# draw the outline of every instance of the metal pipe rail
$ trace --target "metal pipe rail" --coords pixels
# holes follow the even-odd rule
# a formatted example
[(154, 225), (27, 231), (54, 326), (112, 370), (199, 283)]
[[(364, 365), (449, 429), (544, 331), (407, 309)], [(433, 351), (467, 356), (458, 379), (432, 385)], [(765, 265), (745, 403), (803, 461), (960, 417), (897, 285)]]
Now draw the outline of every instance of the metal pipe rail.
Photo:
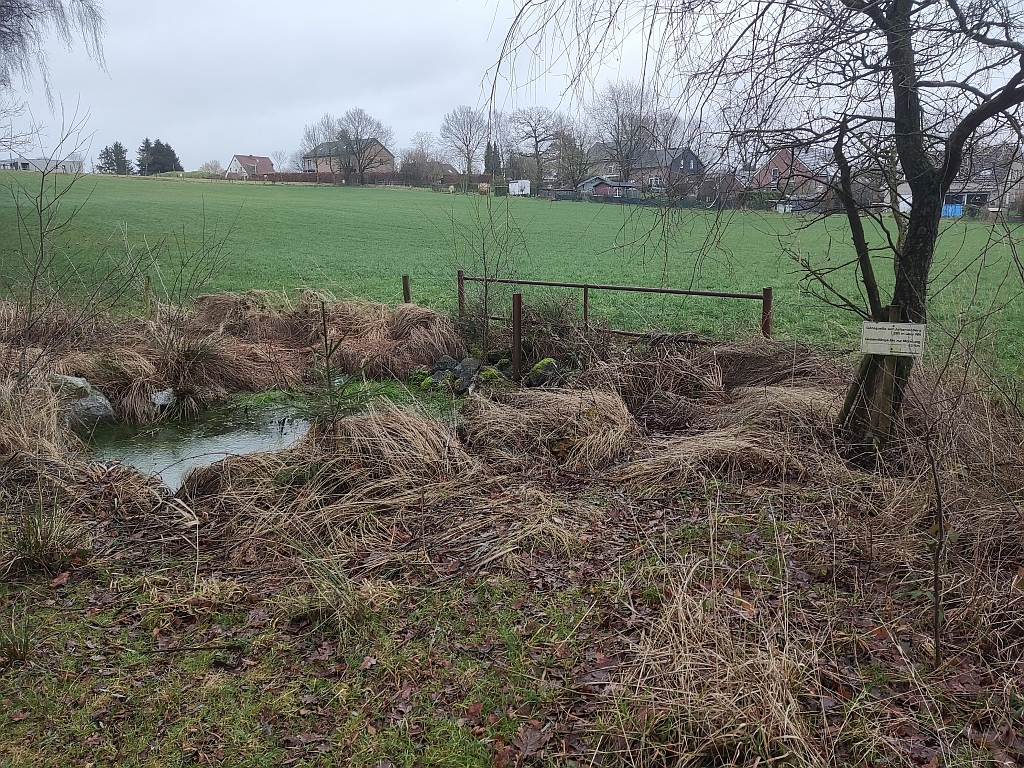
[(773, 303), (773, 289), (765, 286), (759, 294), (749, 293), (632, 286), (625, 286), (530, 280), (491, 278), (468, 276), (461, 270), (457, 271), (458, 290), (458, 309), (460, 318), (465, 315), (465, 282), (478, 282), (513, 285), (523, 285), (579, 289), (583, 291), (583, 311), (584, 327), (589, 329), (589, 290), (599, 290), (676, 295), (698, 296), (750, 300), (760, 300), (762, 304), (761, 332), (765, 338), (771, 338)]

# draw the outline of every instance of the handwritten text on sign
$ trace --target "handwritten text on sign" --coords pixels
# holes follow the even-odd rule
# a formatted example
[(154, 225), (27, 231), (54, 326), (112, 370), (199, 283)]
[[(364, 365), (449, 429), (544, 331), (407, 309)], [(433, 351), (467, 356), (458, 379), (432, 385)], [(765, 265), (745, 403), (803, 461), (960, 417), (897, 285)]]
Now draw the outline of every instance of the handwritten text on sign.
[(864, 322), (862, 326), (861, 352), (867, 354), (920, 357), (924, 354), (925, 328), (924, 324)]

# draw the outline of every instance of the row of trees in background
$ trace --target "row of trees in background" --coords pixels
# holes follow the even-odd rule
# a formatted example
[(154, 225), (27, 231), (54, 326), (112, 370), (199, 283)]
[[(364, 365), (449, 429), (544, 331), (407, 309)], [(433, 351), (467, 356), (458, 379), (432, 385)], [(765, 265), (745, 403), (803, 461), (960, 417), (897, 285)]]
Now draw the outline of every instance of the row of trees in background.
[[(611, 83), (589, 103), (584, 115), (570, 116), (538, 105), (505, 113), (497, 111), (486, 112), (462, 104), (444, 115), (437, 136), (430, 132), (415, 133), (409, 146), (398, 151), (395, 166), (412, 183), (427, 183), (449, 173), (472, 175), (478, 172), (505, 178), (527, 178), (538, 189), (547, 178), (566, 188), (574, 188), (590, 175), (596, 162), (608, 162), (621, 180), (628, 180), (641, 153), (654, 147), (673, 148), (686, 138), (685, 122), (671, 109), (662, 108), (635, 82)], [(368, 172), (392, 170), (371, 140), (375, 139), (391, 150), (394, 130), (358, 107), (337, 118), (329, 114), (304, 128), (300, 149), (288, 157), (284, 152), (273, 153), (276, 169), (298, 171), (318, 168), (334, 173), (354, 174), (362, 181)], [(599, 147), (603, 156), (594, 157), (594, 148)]]
[(401, 171), (415, 170), (430, 162), (436, 165), (451, 162), (459, 173), (470, 175), (481, 168), (485, 174), (507, 178), (526, 178), (538, 189), (549, 179), (562, 188), (574, 188), (592, 174), (595, 166), (604, 163), (622, 181), (632, 180), (634, 167), (644, 152), (653, 149), (671, 149), (698, 143), (700, 137), (697, 131), (672, 110), (662, 106), (636, 82), (618, 82), (609, 84), (592, 99), (582, 114), (570, 116), (539, 105), (504, 113), (496, 110), (489, 113), (461, 105), (444, 116), (437, 142), (430, 133), (418, 133), (412, 145), (399, 153)]
[(134, 163), (128, 158), (127, 149), (118, 140), (102, 149), (99, 154), (96, 169), (99, 173), (115, 175), (150, 175), (183, 170), (180, 160), (171, 145), (158, 139), (152, 141), (147, 137), (142, 143), (136, 153), (136, 159)]

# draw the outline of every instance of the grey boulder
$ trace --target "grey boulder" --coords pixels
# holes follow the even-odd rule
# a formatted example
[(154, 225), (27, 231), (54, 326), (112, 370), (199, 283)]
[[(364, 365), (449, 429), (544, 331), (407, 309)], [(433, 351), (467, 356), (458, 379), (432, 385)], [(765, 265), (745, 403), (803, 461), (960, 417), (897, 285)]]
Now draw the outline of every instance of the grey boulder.
[(115, 423), (117, 418), (110, 401), (85, 378), (55, 374), (49, 374), (47, 381), (66, 407), (69, 425), (76, 429), (91, 429), (101, 424)]

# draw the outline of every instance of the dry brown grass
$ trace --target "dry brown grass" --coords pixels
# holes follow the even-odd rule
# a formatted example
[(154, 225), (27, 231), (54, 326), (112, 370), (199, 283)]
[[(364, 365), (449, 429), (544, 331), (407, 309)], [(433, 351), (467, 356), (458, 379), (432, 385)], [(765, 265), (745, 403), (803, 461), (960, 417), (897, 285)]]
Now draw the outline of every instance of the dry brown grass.
[(412, 369), (420, 365), (431, 365), (444, 355), (459, 359), (464, 356), (464, 348), (450, 319), (445, 315), (434, 310), (410, 304), (402, 304), (393, 309), (367, 303), (342, 302), (351, 312), (345, 323), (338, 323), (332, 317), (332, 328), (339, 328), (340, 343), (337, 356), (344, 370), (349, 373), (360, 371), (371, 377), (394, 377), (404, 380)]
[(407, 408), (380, 402), (364, 414), (317, 426), (293, 449), (271, 455), (235, 457), (192, 473), (178, 494), (209, 521), (203, 535), (236, 557), (253, 557), (250, 547), (277, 557), (319, 541), (338, 551), (352, 551), (353, 541), (372, 542), (383, 552), (393, 540), (395, 520), (438, 500), (469, 492), (487, 476), (478, 462), (466, 453), (451, 428)]
[(33, 346), (47, 349), (66, 348), (72, 344), (86, 344), (109, 333), (113, 324), (109, 318), (101, 314), (50, 301), (44, 306), (37, 306), (30, 309), (28, 303), (0, 300), (0, 344), (15, 346)]
[(47, 459), (63, 459), (69, 447), (75, 446), (77, 442), (66, 428), (57, 396), (45, 382), (33, 379), (18, 381), (12, 378), (2, 378), (0, 382), (0, 463), (16, 454)]
[(778, 615), (765, 615), (766, 608), (730, 594), (711, 562), (680, 562), (663, 586), (668, 595), (660, 615), (647, 627), (632, 662), (620, 677), (621, 689), (613, 699), (618, 708), (604, 712), (604, 727), (609, 735), (619, 734), (624, 737), (607, 745), (621, 763), (632, 766), (665, 765), (685, 766), (830, 765), (807, 720), (798, 695), (809, 689), (808, 668), (802, 663), (805, 650), (791, 646), (784, 623)]
[(114, 347), (94, 353), (77, 352), (60, 359), (55, 366), (55, 372), (83, 377), (104, 392), (122, 419), (135, 423), (144, 423), (152, 420), (157, 416), (155, 407), (151, 399), (152, 393), (162, 388), (155, 363), (133, 347)]
[(253, 341), (266, 341), (304, 346), (318, 345), (325, 319), (331, 341), (338, 341), (337, 361), (346, 373), (363, 371), (371, 377), (392, 376), (404, 379), (410, 370), (418, 365), (430, 365), (444, 355), (462, 357), (464, 349), (449, 318), (437, 311), (411, 304), (393, 307), (362, 300), (339, 300), (327, 292), (304, 291), (294, 303), (284, 295), (261, 291), (238, 294), (219, 294), (198, 297), (194, 324), (207, 332), (226, 333)]
[[(28, 332), (18, 306), (0, 302), (0, 370), (12, 372), (24, 367), (84, 376), (102, 390), (125, 421), (143, 423), (167, 416), (150, 401), (153, 392), (173, 388), (180, 406), (172, 415), (188, 415), (232, 392), (290, 387), (303, 378), (314, 361), (314, 349), (322, 349), (324, 320), (339, 372), (362, 373), (370, 377), (405, 377), (414, 366), (432, 364), (443, 355), (461, 357), (465, 351), (447, 315), (411, 304), (395, 307), (359, 300), (341, 301), (326, 293), (305, 291), (294, 301), (285, 294), (263, 291), (209, 295), (197, 298), (194, 311), (163, 305), (155, 305), (152, 319), (96, 317), (84, 324), (71, 307), (56, 307)], [(26, 337), (34, 346), (22, 348)]]
[(617, 469), (612, 476), (615, 481), (625, 484), (644, 496), (660, 495), (671, 496), (682, 485), (711, 479), (730, 482), (749, 480), (781, 481), (790, 478), (799, 478), (804, 472), (804, 465), (773, 432), (752, 427), (734, 426), (713, 431), (651, 442), (642, 454)]
[(570, 471), (589, 473), (610, 464), (627, 452), (639, 439), (639, 430), (623, 400), (617, 394), (596, 390), (535, 389), (495, 393), (492, 399), (472, 394), (463, 403), (462, 416), (469, 446), (489, 457), (503, 462), (541, 459), (556, 463)]
[(737, 388), (730, 393), (731, 402), (716, 409), (714, 415), (715, 422), (724, 427), (742, 425), (748, 425), (792, 433), (824, 433), (829, 431), (842, 403), (842, 393), (811, 387), (793, 387), (766, 386)]
[[(75, 467), (76, 477), (60, 477), (78, 510), (118, 510), (112, 518), (121, 534), (155, 530), (205, 572), (242, 580), (295, 576), (314, 585), (312, 597), (294, 597), (292, 609), (330, 611), (349, 629), (419, 588), (444, 589), (454, 576), (513, 574), (528, 601), (540, 572), (568, 599), (587, 603), (571, 623), (580, 651), (612, 644), (620, 663), (578, 711), (579, 691), (565, 684), (551, 711), (567, 702), (575, 729), (586, 730), (603, 765), (922, 765), (934, 753), (940, 765), (984, 765), (989, 755), (969, 735), (996, 732), (1023, 702), (1019, 671), (1024, 660), (1024, 532), (1021, 421), (1009, 408), (979, 394), (910, 402), (899, 445), (872, 473), (842, 464), (828, 428), (841, 388), (820, 374), (758, 351), (746, 385), (725, 387), (717, 357), (699, 352), (592, 370), (598, 390), (529, 390), (466, 399), (462, 441), (456, 427), (413, 410), (380, 403), (364, 414), (318, 425), (295, 448), (272, 455), (235, 457), (191, 475), (177, 500), (165, 499), (151, 482), (123, 469)], [(944, 666), (932, 670), (931, 589), (935, 498), (921, 428), (934, 424), (949, 537), (942, 560)], [(656, 399), (693, 405), (692, 434), (646, 439), (632, 417)], [(337, 308), (337, 327), (386, 327), (388, 336), (411, 335), (433, 321), (415, 310), (345, 315)], [(102, 364), (115, 382), (162, 369), (140, 349), (135, 357), (118, 346)], [(26, 472), (11, 484), (34, 489), (40, 473)], [(734, 359), (730, 381), (740, 381), (742, 366)], [(23, 434), (48, 434), (25, 422)]]
[(231, 392), (258, 391), (274, 387), (285, 387), (299, 379), (299, 372), (287, 358), (281, 360), (264, 347), (217, 333), (203, 334), (155, 323), (148, 323), (122, 330), (115, 346), (71, 353), (57, 360), (53, 367), (56, 372), (84, 377), (105, 393), (121, 419), (131, 423), (146, 423), (164, 416), (151, 401), (153, 393), (166, 389), (173, 389), (181, 407), (174, 413), (188, 415)]
[(850, 381), (851, 373), (848, 362), (830, 357), (824, 350), (816, 350), (800, 342), (772, 340), (756, 337), (751, 339), (696, 349), (693, 354), (696, 360), (706, 365), (712, 361), (720, 369), (722, 386), (727, 390), (744, 387), (783, 386), (814, 386), (829, 389), (842, 388)]
[(650, 429), (672, 431), (689, 428), (701, 422), (707, 415), (706, 404), (713, 404), (724, 400), (721, 372), (713, 360), (696, 360), (690, 355), (662, 350), (654, 351), (613, 363), (601, 363), (583, 372), (578, 383), (582, 386), (611, 390), (619, 393), (636, 419)]

